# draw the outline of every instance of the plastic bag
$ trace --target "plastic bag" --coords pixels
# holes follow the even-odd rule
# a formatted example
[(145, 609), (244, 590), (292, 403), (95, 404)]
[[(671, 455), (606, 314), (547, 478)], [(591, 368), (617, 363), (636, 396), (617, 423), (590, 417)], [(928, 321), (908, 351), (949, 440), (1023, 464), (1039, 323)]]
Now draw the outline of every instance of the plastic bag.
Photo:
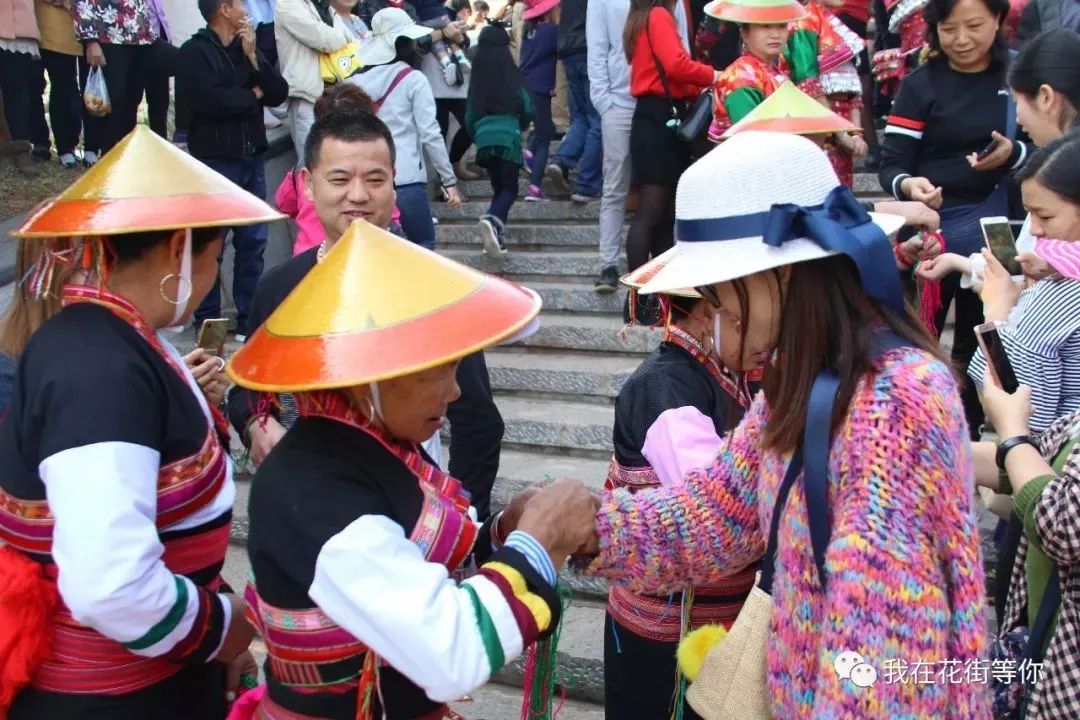
[(92, 67), (89, 72), (83, 96), (85, 106), (90, 114), (99, 117), (109, 114), (112, 110), (111, 102), (103, 72), (100, 67)]

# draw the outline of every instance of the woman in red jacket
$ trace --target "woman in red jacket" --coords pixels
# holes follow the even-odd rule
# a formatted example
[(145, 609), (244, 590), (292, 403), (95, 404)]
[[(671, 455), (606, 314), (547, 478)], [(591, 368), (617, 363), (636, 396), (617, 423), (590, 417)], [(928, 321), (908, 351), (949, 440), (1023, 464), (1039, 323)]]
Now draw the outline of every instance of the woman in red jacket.
[[(629, 269), (634, 270), (673, 246), (674, 203), (677, 181), (690, 162), (689, 146), (676, 137), (673, 118), (715, 81), (717, 74), (710, 65), (692, 60), (678, 32), (673, 12), (675, 0), (632, 0), (623, 36), (624, 49), (631, 68), (631, 93), (637, 100), (631, 126), (630, 149), (632, 183), (639, 187), (638, 207), (627, 238), (627, 254)], [(653, 320), (641, 306), (635, 309), (638, 320), (648, 323)]]

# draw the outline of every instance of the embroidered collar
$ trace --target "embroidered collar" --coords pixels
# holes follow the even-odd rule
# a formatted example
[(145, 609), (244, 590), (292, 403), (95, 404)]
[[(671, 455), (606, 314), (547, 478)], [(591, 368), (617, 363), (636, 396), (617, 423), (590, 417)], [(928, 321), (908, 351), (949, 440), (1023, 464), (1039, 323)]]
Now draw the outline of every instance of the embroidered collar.
[(681, 348), (687, 352), (704, 366), (725, 391), (744, 409), (749, 409), (751, 402), (749, 391), (746, 385), (745, 379), (737, 380), (723, 368), (711, 353), (706, 352), (701, 343), (691, 334), (680, 327), (670, 324), (666, 326), (663, 341)]
[(369, 435), (400, 460), (421, 483), (435, 489), (439, 494), (452, 500), (458, 510), (466, 513), (470, 505), (470, 497), (459, 481), (425, 459), (415, 443), (406, 443), (392, 437), (382, 429), (371, 424), (366, 417), (354, 407), (341, 392), (334, 390), (316, 390), (294, 394), (298, 412), (301, 417), (322, 417), (353, 427)]
[[(132, 327), (178, 374), (185, 384), (189, 384), (187, 371), (174, 356), (166, 350), (157, 334), (139, 310), (127, 299), (106, 289), (89, 285), (78, 285), (70, 284), (63, 287), (61, 299), (63, 307), (80, 303), (88, 303), (103, 307)], [(228, 423), (219, 409), (211, 406), (207, 403), (215, 428), (224, 447), (228, 448)]]

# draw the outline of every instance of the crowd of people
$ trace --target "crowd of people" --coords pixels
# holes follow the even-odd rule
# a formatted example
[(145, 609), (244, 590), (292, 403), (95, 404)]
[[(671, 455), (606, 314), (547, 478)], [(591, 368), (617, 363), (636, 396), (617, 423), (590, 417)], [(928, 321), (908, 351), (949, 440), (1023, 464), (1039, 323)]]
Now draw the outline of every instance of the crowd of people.
[[(19, 285), (0, 331), (0, 714), (10, 718), (459, 719), (450, 705), (559, 628), (564, 565), (610, 582), (604, 638), (605, 710), (611, 718), (992, 718), (1056, 720), (1080, 715), (1080, 33), (1072, 4), (994, 0), (905, 0), (895, 3), (819, 0), (528, 0), (495, 8), (462, 0), (198, 0), (204, 27), (177, 39), (167, 0), (0, 1), (0, 90), (19, 172), (42, 160), (91, 166), (68, 190), (32, 211), (17, 230)], [(627, 286), (626, 321), (658, 328), (663, 339), (619, 390), (604, 493), (567, 478), (518, 493), (505, 509), (490, 506), (504, 432), (482, 351), (535, 331), (541, 304), (536, 292), (438, 256), (430, 190), (457, 208), (483, 170), (493, 193), (476, 231), (493, 261), (505, 256), (515, 201), (546, 202), (553, 191), (599, 207), (600, 293)], [(181, 356), (165, 331), (221, 317), (220, 264), (227, 236), (236, 248), (232, 284), (241, 349), (227, 359), (202, 348)], [(235, 499), (229, 424), (255, 467), (248, 511), (251, 582), (243, 592), (221, 579)], [(267, 127), (286, 125), (298, 162), (266, 203)], [(1000, 513), (996, 597), (987, 598), (978, 503)], [(285, 215), (297, 225), (294, 257), (264, 273), (267, 226)], [(983, 243), (985, 219), (1016, 224), (1016, 269)], [(859, 202), (852, 188), (855, 166), (875, 169), (888, 202)], [(108, 87), (112, 111), (99, 117), (79, 98), (93, 71)], [(249, 650), (257, 632), (268, 656), (260, 669)], [(42, 72), (49, 74), (50, 122), (44, 120)], [(175, 106), (174, 143), (165, 140), (169, 102)], [(442, 462), (441, 433), (449, 422), (450, 462)], [(145, 95), (149, 127), (136, 119)], [(951, 317), (951, 349), (940, 342)]]

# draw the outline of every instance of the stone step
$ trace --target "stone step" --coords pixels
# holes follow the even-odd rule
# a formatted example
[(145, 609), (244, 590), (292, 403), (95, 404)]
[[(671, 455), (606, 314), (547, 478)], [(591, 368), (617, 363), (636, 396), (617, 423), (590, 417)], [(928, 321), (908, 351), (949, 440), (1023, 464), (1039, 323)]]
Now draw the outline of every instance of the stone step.
[[(536, 221), (563, 222), (597, 222), (599, 215), (599, 203), (578, 204), (565, 200), (551, 200), (546, 202), (530, 202), (520, 201), (515, 203), (510, 213), (510, 223)], [(455, 209), (444, 203), (433, 203), (431, 207), (435, 217), (439, 219), (440, 223), (449, 222), (475, 223), (481, 215), (487, 212), (490, 203), (476, 200), (463, 204), (462, 209)]]
[(553, 448), (575, 451), (583, 451), (602, 459), (612, 452), (612, 429), (614, 421), (614, 407), (609, 404), (602, 405), (574, 400), (538, 397), (509, 396), (500, 394), (496, 400), (505, 425), (504, 442), (526, 447)]
[[(878, 194), (883, 192), (876, 173), (862, 172), (854, 173), (853, 191), (858, 195), (871, 194)], [(459, 182), (458, 186), (470, 200), (478, 200), (482, 198), (491, 198), (492, 192), (490, 183), (486, 178), (478, 181), (467, 181)], [(568, 200), (570, 194), (557, 191), (554, 185), (545, 178), (543, 185), (544, 191), (554, 200)], [(528, 185), (528, 181), (523, 178), (519, 181), (519, 201), (523, 196)]]
[[(597, 249), (599, 240), (599, 230), (596, 224), (581, 225), (519, 224), (516, 217), (512, 217), (506, 231), (505, 238), (511, 252), (520, 247), (544, 246), (560, 251), (570, 249)], [(475, 223), (441, 224), (437, 229), (437, 239), (441, 248), (452, 248), (458, 246), (474, 246), (479, 250), (482, 245), (482, 239), (478, 229)]]
[[(576, 596), (563, 615), (561, 633), (558, 645), (558, 673), (569, 680), (565, 689), (568, 697), (594, 703), (604, 703), (604, 632), (605, 612), (603, 603), (590, 600), (582, 600)], [(525, 659), (523, 655), (502, 669), (493, 677), (496, 681), (517, 686), (521, 686)]]
[(648, 354), (658, 345), (662, 336), (661, 332), (641, 327), (624, 328), (621, 315), (604, 316), (548, 312), (543, 312), (540, 317), (540, 326), (535, 334), (517, 343), (517, 346), (590, 351), (607, 353), (612, 352)]
[(552, 353), (522, 352), (515, 349), (498, 349), (486, 351), (486, 358), (493, 389), (501, 391), (545, 392), (569, 395), (614, 398), (630, 375), (640, 363), (640, 358), (632, 357), (606, 356), (594, 353)]
[[(595, 278), (600, 273), (601, 265), (597, 252), (576, 250), (556, 253), (528, 251), (512, 251), (501, 257), (502, 274), (509, 276), (538, 276), (583, 277)], [(441, 252), (445, 256), (479, 270), (493, 273), (499, 271), (499, 265), (486, 255), (475, 250), (449, 249)]]
[(602, 491), (609, 463), (609, 459), (594, 457), (577, 457), (555, 452), (544, 453), (531, 449), (504, 447), (500, 454), (500, 465), (491, 500), (493, 509), (500, 509), (506, 506), (516, 494), (530, 487), (548, 484), (554, 480), (566, 477), (581, 480), (590, 490), (598, 492)]
[[(522, 687), (491, 682), (470, 694), (468, 701), (450, 703), (453, 709), (469, 720), (509, 720), (520, 716), (523, 696)], [(558, 714), (559, 720), (604, 720), (605, 712), (603, 704), (571, 699), (567, 699)], [(557, 697), (555, 703), (557, 708), (561, 699)]]
[(576, 282), (554, 282), (531, 280), (524, 284), (539, 294), (543, 302), (543, 309), (550, 311), (562, 311), (580, 313), (604, 313), (621, 315), (627, 290), (621, 287), (613, 293), (600, 294), (595, 291), (593, 278), (582, 277)]

